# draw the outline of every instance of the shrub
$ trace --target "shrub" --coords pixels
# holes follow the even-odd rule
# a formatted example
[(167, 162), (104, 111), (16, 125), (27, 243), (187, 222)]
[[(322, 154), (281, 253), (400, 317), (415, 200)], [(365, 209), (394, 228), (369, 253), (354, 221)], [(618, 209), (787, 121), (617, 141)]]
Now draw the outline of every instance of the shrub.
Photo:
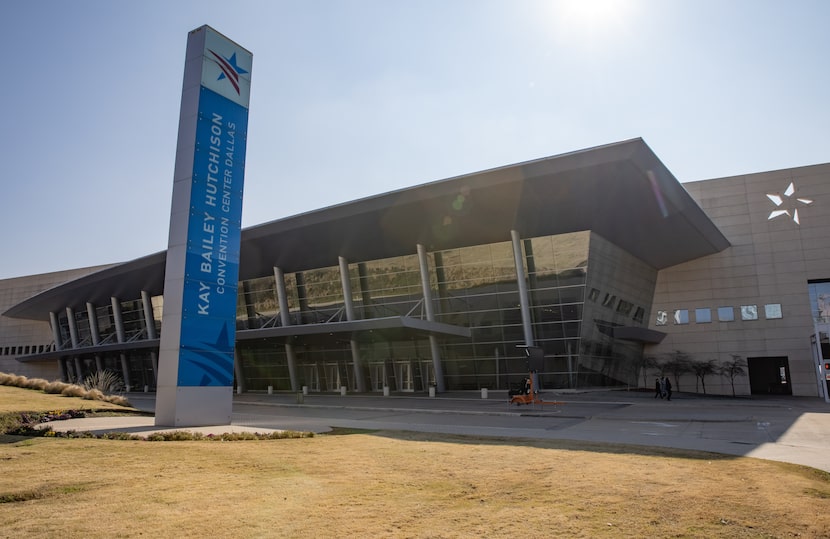
[(49, 383), (47, 380), (40, 378), (31, 378), (26, 380), (24, 387), (30, 389), (43, 391), (44, 389)]
[(128, 399), (122, 396), (118, 395), (108, 395), (103, 397), (102, 401), (103, 400), (112, 404), (126, 407), (130, 407), (132, 406)]
[(123, 387), (123, 383), (121, 377), (111, 370), (105, 370), (101, 371), (98, 371), (92, 374), (85, 379), (83, 385), (86, 390), (96, 389), (105, 394), (111, 394), (120, 392)]
[(25, 382), (27, 380), (25, 376), (11, 374), (10, 377), (9, 385), (17, 387), (24, 387)]
[(46, 385), (43, 390), (45, 393), (52, 394), (61, 394), (70, 384), (65, 383), (60, 381), (52, 381)]
[(74, 385), (68, 385), (61, 391), (61, 395), (65, 396), (78, 397), (83, 397), (86, 392), (82, 386)]
[(93, 389), (95, 388), (89, 390), (83, 395), (83, 399), (88, 400), (105, 400), (105, 395), (98, 389)]

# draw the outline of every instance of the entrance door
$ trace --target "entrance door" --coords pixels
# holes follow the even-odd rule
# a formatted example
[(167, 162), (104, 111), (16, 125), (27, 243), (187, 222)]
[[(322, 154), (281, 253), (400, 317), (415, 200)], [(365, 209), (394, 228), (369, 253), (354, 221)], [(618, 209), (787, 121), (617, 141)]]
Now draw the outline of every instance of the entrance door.
[(434, 372), (434, 366), (430, 360), (422, 360), (419, 362), (420, 372), (420, 391), (428, 391), (429, 386), (435, 386), (436, 384)]
[(371, 391), (381, 392), (386, 384), (386, 365), (383, 363), (373, 363), (369, 365), (370, 371), (370, 377), (372, 385)]
[(396, 370), (396, 377), (398, 384), (398, 390), (401, 391), (414, 392), (414, 381), (412, 365), (410, 361), (402, 361), (400, 362), (396, 362), (395, 366)]
[(339, 391), (342, 385), (341, 381), (339, 365), (336, 363), (326, 363), (324, 366), (324, 370), (326, 391)]
[(304, 367), (305, 381), (310, 391), (319, 392), (320, 390), (320, 376), (318, 368), (316, 364), (306, 365)]
[(790, 377), (788, 361), (788, 357), (784, 356), (777, 356), (773, 357), (754, 357), (747, 358), (751, 390), (751, 394), (763, 394), (792, 395), (792, 391)]

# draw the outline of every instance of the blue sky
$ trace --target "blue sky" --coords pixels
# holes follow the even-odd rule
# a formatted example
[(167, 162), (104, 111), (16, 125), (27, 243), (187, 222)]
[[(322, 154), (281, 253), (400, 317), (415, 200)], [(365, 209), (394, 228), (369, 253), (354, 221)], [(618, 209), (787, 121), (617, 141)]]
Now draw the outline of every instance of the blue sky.
[(185, 44), (188, 31), (207, 23), (254, 53), (243, 219), (246, 226), (434, 180), (641, 136), (681, 182), (830, 162), (830, 77), (828, 69), (830, 2), (819, 0), (497, 0), (317, 0), (271, 1), (144, 0), (137, 2), (106, 0), (4, 0), (0, 39), (4, 67), (0, 85), (2, 103), (0, 225), (3, 233), (0, 279), (128, 260), (166, 249)]

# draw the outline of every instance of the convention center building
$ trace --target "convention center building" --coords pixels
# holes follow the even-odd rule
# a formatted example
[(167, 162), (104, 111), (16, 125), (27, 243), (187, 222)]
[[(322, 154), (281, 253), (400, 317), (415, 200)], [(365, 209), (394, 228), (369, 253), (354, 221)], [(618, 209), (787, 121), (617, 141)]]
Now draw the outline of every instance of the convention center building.
[[(235, 388), (239, 391), (400, 392), (509, 390), (534, 370), (542, 390), (651, 387), (661, 374), (681, 383), (674, 390), (733, 395), (770, 394), (823, 397), (826, 385), (825, 357), (830, 357), (830, 163), (680, 184), (641, 138), (428, 183), (268, 222), (242, 230), (235, 339)], [(134, 392), (156, 389), (166, 251), (123, 263), (0, 280), (0, 371), (50, 379), (79, 380), (100, 369), (114, 370)]]

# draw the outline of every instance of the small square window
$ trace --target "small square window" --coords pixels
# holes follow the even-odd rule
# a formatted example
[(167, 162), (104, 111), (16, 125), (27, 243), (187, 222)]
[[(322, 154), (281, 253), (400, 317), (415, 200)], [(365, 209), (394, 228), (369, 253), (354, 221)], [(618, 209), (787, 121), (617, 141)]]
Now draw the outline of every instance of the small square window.
[(607, 293), (602, 303), (603, 307), (612, 307), (613, 304), (616, 299), (616, 295), (611, 295)]
[(757, 305), (743, 305), (740, 307), (741, 313), (741, 320), (758, 320)]
[(734, 308), (730, 306), (731, 307), (719, 307), (717, 311), (718, 316), (718, 320), (723, 322), (734, 321)]
[(634, 314), (632, 317), (634, 321), (639, 323), (643, 323), (644, 319), (644, 310), (643, 308), (638, 306), (635, 310)]
[(622, 299), (618, 302), (616, 311), (624, 315), (628, 315), (631, 311), (633, 307), (633, 304)]
[(695, 317), (696, 323), (711, 323), (711, 308), (696, 308), (695, 311)]
[(595, 288), (592, 288), (589, 293), (589, 297), (588, 295), (589, 300), (596, 302), (599, 296), (599, 290)]
[(658, 310), (656, 318), (656, 322), (655, 322), (657, 326), (663, 326), (667, 325), (668, 321), (668, 315), (667, 311), (662, 310)]
[(778, 319), (782, 318), (782, 313), (781, 304), (765, 304), (765, 315), (766, 319)]
[(689, 311), (686, 309), (679, 309), (674, 311), (674, 323), (678, 325), (689, 324)]

